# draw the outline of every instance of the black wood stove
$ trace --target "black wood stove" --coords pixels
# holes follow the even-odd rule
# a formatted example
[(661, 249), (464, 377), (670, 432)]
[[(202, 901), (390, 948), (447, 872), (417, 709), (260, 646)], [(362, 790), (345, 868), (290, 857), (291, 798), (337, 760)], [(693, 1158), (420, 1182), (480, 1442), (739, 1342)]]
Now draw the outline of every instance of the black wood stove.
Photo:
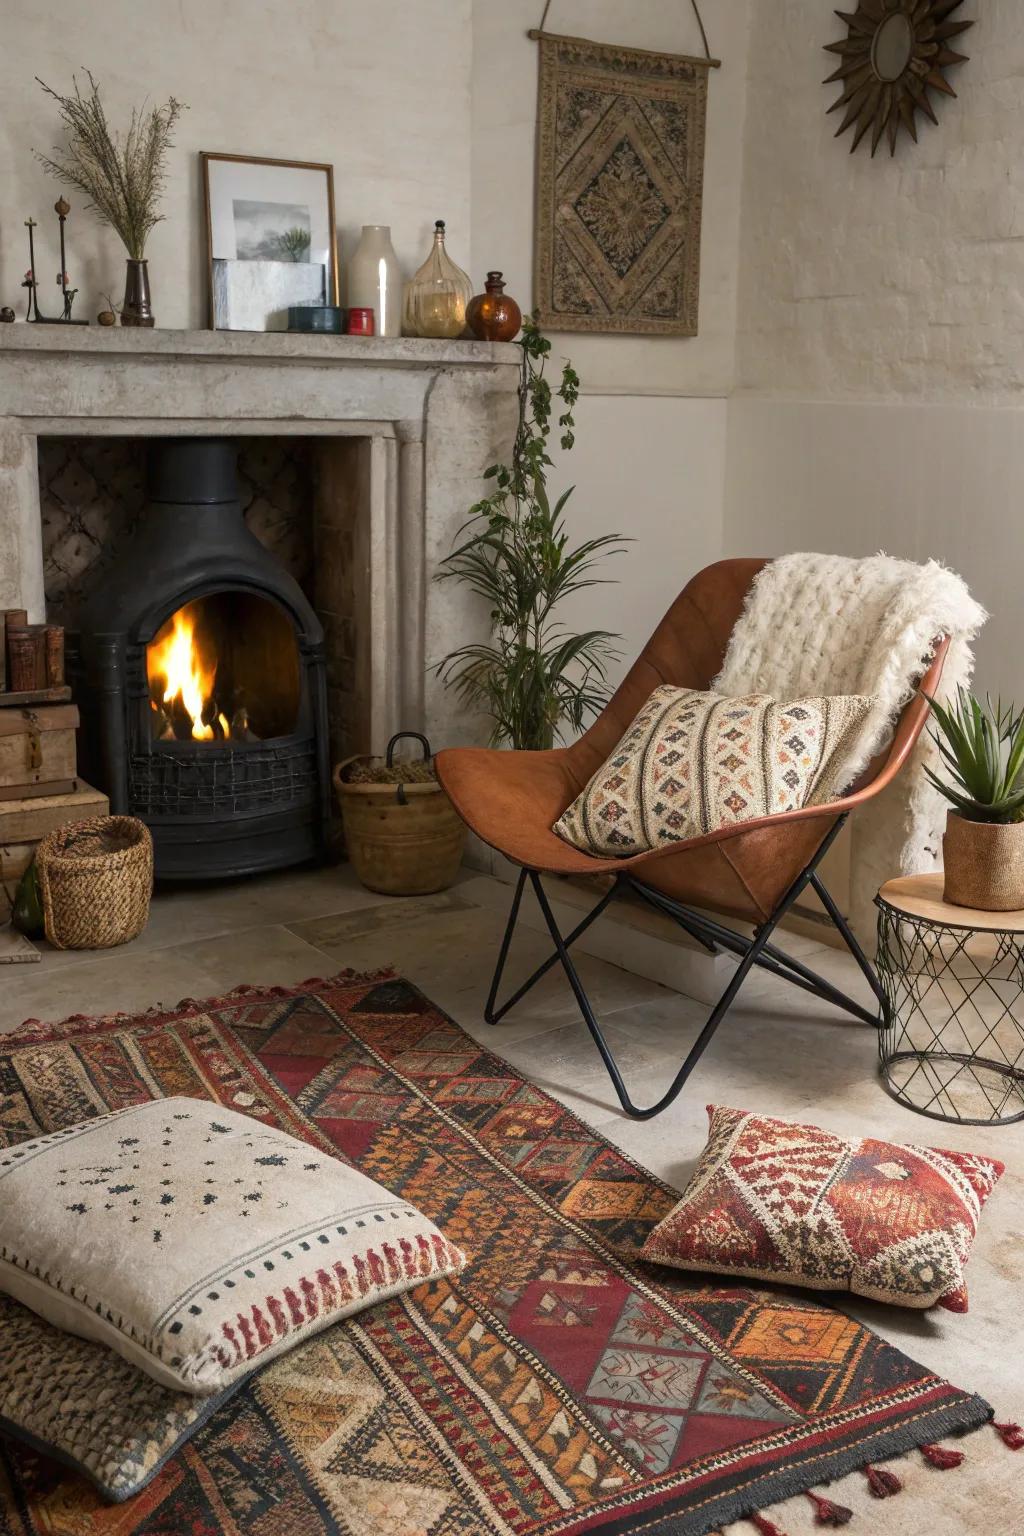
[(329, 807), (328, 749), (323, 636), (319, 621), (301, 589), (246, 527), (238, 498), (235, 449), (226, 441), (185, 439), (153, 446), (149, 498), (135, 531), (106, 581), (80, 614), (72, 672), (82, 713), (82, 771), (109, 794), (112, 810), (141, 817), (154, 834), (157, 878), (172, 880), (237, 876), (309, 861), (324, 852)]

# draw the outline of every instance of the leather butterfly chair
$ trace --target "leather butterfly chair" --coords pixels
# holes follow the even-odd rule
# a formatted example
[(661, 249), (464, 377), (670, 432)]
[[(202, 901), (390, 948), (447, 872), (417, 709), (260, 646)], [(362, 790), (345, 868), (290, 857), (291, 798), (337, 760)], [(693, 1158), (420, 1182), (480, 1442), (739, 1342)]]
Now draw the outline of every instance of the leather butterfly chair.
[[(767, 562), (760, 559), (731, 559), (709, 566), (695, 576), (679, 596), (604, 711), (581, 739), (566, 749), (515, 752), (473, 748), (444, 750), (435, 759), (439, 779), (463, 820), (481, 839), (521, 867), (485, 1011), (486, 1021), (495, 1025), (556, 962), (561, 964), (627, 1116), (647, 1120), (669, 1106), (678, 1095), (753, 966), (761, 966), (877, 1027), (879, 1017), (770, 942), (776, 926), (807, 886), (813, 887), (882, 1005), (883, 997), (874, 971), (816, 870), (849, 814), (886, 787), (904, 765), (927, 719), (927, 705), (917, 693), (903, 710), (891, 743), (841, 800), (729, 825), (707, 834), (619, 860), (593, 856), (571, 847), (551, 828), (613, 750), (653, 690), (663, 684), (706, 691), (721, 668), (728, 640), (754, 578)], [(614, 898), (630, 891), (673, 919), (712, 954), (725, 949), (740, 962), (664, 1096), (646, 1109), (633, 1103), (570, 957), (569, 948)], [(528, 878), (556, 948), (553, 955), (499, 1007), (497, 994)], [(587, 916), (565, 937), (559, 930), (541, 881), (543, 875), (612, 876), (612, 883)], [(922, 665), (924, 691), (934, 695), (949, 642), (943, 637)], [(714, 920), (709, 911), (754, 925), (751, 938)]]

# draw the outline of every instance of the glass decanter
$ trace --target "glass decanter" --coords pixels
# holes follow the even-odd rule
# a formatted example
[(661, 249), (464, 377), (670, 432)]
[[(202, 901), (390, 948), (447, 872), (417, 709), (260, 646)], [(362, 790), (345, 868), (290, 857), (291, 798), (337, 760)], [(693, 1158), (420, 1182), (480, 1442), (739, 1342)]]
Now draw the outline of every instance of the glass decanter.
[(405, 286), (403, 304), (403, 331), (406, 336), (454, 339), (463, 334), (466, 324), (466, 309), (472, 295), (472, 285), (467, 274), (452, 261), (445, 250), (445, 222), (437, 219), (432, 249), (427, 260)]

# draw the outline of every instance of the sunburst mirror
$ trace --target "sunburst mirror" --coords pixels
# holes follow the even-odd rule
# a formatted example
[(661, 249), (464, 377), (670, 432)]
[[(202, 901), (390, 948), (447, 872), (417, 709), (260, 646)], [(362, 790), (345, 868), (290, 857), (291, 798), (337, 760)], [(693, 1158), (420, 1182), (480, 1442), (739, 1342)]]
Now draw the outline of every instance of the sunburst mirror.
[(852, 153), (870, 130), (872, 157), (884, 135), (893, 155), (901, 127), (917, 142), (916, 114), (921, 111), (933, 124), (938, 121), (928, 92), (956, 96), (944, 73), (950, 66), (966, 61), (967, 56), (951, 49), (950, 41), (973, 25), (972, 21), (949, 19), (964, 0), (860, 0), (856, 12), (835, 11), (848, 28), (848, 37), (825, 46), (829, 52), (840, 56), (840, 65), (824, 83), (840, 82), (841, 94), (829, 111), (845, 110), (835, 137), (853, 127)]

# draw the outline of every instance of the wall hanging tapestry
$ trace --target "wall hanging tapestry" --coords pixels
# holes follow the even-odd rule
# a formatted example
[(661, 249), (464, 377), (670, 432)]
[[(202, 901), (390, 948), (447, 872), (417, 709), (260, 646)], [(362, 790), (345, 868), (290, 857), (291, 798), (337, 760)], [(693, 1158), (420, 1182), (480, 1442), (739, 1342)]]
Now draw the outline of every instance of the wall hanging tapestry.
[(697, 1536), (845, 1473), (925, 1444), (949, 1466), (960, 1454), (930, 1443), (986, 1422), (989, 1406), (925, 1370), (856, 1321), (814, 1302), (638, 1264), (637, 1251), (678, 1197), (502, 1061), (486, 1052), (405, 981), (344, 975), (289, 991), (249, 989), (167, 1013), (29, 1026), (0, 1040), (0, 1146), (8, 1147), (110, 1109), (181, 1094), (238, 1110), (348, 1160), (422, 1209), (469, 1257), (462, 1276), (434, 1281), (334, 1326), (247, 1380), (115, 1516), (85, 1480), (10, 1437), (0, 1437), (0, 1533), (5, 1536), (116, 1530), (119, 1536), (177, 1532), (238, 1536), (416, 1534), (420, 1536), (625, 1536)]
[(542, 28), (528, 34), (539, 43), (534, 298), (542, 326), (550, 330), (677, 335), (697, 334), (702, 193), (708, 70), (720, 61), (613, 46), (543, 32)]

